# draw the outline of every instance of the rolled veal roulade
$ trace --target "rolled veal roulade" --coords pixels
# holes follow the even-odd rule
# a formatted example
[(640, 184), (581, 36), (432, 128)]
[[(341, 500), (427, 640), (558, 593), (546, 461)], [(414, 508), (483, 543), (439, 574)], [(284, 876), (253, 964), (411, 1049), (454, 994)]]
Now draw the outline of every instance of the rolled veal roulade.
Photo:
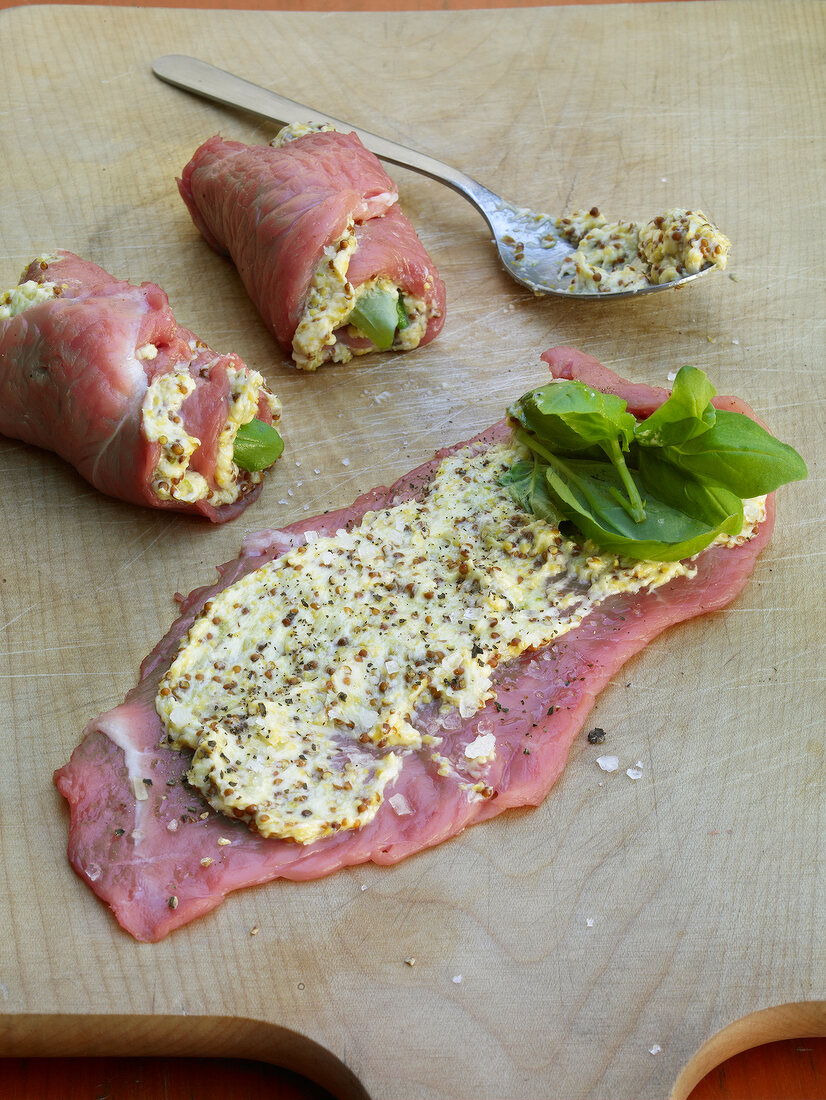
[(17, 286), (0, 295), (0, 433), (57, 453), (101, 492), (136, 504), (201, 514), (217, 524), (236, 517), (260, 491), (263, 470), (281, 454), (281, 438), (272, 426), (280, 417), (280, 405), (261, 377), (234, 354), (218, 354), (176, 321), (164, 290), (150, 282), (134, 285), (116, 279), (98, 266), (64, 250), (32, 261)]
[(355, 355), (377, 350), (407, 351), (433, 340), (444, 324), (445, 287), (408, 218), (399, 210), (397, 189), (379, 161), (354, 134), (292, 126), (282, 131), (271, 145), (251, 146), (214, 136), (199, 147), (178, 180), (180, 192), (199, 231), (217, 252), (231, 257), (250, 296), (270, 331), (300, 369), (314, 370), (326, 362), (347, 362)]

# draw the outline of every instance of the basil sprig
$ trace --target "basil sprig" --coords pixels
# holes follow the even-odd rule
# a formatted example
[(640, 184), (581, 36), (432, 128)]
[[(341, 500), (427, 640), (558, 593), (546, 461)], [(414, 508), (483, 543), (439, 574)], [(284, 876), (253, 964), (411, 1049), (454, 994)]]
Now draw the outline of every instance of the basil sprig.
[(525, 395), (507, 411), (516, 438), (532, 456), (513, 465), (501, 478), (515, 500), (527, 511), (552, 522), (568, 521), (604, 551), (639, 559), (672, 561), (695, 555), (721, 534), (737, 535), (743, 524), (743, 498), (769, 493), (782, 484), (807, 477), (805, 462), (793, 448), (777, 440), (746, 415), (713, 408), (711, 401), (716, 391), (703, 371), (687, 365), (678, 372), (671, 396), (645, 420), (637, 422), (621, 398), (596, 391), (578, 381), (557, 381)]

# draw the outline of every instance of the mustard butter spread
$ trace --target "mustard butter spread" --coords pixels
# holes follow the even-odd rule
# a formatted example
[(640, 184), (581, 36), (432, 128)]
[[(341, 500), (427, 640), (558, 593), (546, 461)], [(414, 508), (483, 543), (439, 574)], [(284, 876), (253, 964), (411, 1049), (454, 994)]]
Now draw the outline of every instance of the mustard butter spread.
[(445, 731), (457, 728), (495, 696), (492, 675), (498, 663), (545, 644), (572, 628), (610, 594), (656, 588), (693, 570), (692, 564), (621, 560), (570, 541), (552, 524), (522, 511), (498, 479), (521, 455), (511, 443), (467, 447), (442, 461), (422, 500), (404, 501), (365, 515), (357, 527), (324, 537), (307, 531), (306, 542), (237, 581), (207, 602), (159, 686), (156, 702), (168, 746), (194, 750), (188, 779), (218, 812), (243, 820), (264, 836), (305, 843), (369, 823), (388, 793), (397, 814), (410, 811), (391, 788), (408, 754), (423, 751), (438, 764), (439, 774), (456, 776), (461, 764), (468, 798), (485, 797), (484, 773), (496, 754), (495, 735), (481, 718), (478, 733), (457, 765), (438, 753)]
[(269, 144), (273, 147), (278, 148), (291, 141), (311, 133), (326, 132), (335, 132), (335, 128), (331, 123), (309, 122), (296, 122), (283, 126)]
[[(39, 282), (31, 279), (24, 281), (0, 294), (0, 321), (10, 320), (32, 306), (51, 300), (60, 295), (65, 287), (50, 281)], [(57, 255), (45, 254), (36, 257), (35, 262), (43, 269), (60, 260)]]
[(57, 284), (50, 282), (39, 283), (32, 280), (28, 280), (0, 294), (0, 321), (10, 319), (18, 315), (31, 306), (50, 300), (59, 295), (60, 289)]
[(576, 246), (576, 250), (561, 264), (560, 272), (574, 277), (569, 290), (578, 293), (606, 293), (668, 283), (687, 275), (695, 274), (708, 265), (726, 268), (730, 242), (701, 212), (678, 209), (671, 210), (642, 226), (634, 222), (608, 222), (596, 207), (587, 212), (577, 212), (557, 222), (560, 235)]

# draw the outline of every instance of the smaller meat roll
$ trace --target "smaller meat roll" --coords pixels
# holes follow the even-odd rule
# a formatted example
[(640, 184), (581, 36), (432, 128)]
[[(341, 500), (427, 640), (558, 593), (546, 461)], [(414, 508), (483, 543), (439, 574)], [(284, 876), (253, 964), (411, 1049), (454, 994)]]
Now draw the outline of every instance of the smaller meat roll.
[(280, 419), (280, 405), (258, 372), (250, 370), (236, 354), (219, 354), (176, 322), (164, 290), (150, 282), (134, 285), (116, 279), (98, 266), (64, 250), (32, 261), (17, 286), (0, 295), (0, 433), (57, 453), (102, 493), (136, 504), (199, 514), (218, 524), (234, 518), (260, 493), (263, 471), (280, 455), (283, 444), (273, 425)]
[(201, 145), (183, 171), (178, 187), (196, 226), (214, 250), (231, 257), (250, 296), (270, 331), (300, 369), (313, 370), (327, 362), (348, 362), (355, 356), (378, 350), (407, 351), (432, 341), (444, 326), (445, 287), (408, 218), (399, 210), (397, 188), (373, 153), (367, 150), (356, 135), (300, 125), (284, 128), (271, 145), (249, 146), (215, 136)]

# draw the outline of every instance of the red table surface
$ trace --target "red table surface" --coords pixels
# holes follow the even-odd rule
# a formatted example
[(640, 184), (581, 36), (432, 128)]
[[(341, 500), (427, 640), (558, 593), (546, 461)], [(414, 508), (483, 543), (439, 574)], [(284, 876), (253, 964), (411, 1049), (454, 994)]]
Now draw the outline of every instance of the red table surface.
[[(81, 0), (86, 4), (102, 6), (159, 7), (229, 10), (342, 12), (463, 10), (499, 8), (519, 8), (629, 2), (656, 2), (656, 0)], [(23, 6), (14, 0), (0, 0), (0, 8)], [(32, 0), (37, 3), (75, 3), (79, 0)], [(683, 0), (683, 2), (703, 2), (703, 0)]]
[[(328, 1092), (308, 1080), (272, 1065), (232, 1059), (126, 1058), (61, 1059), (0, 1059), (0, 1100), (334, 1100)], [(822, 1100), (826, 1095), (826, 1037), (776, 1041), (733, 1056), (710, 1072), (693, 1090), (688, 1100)], [(535, 1100), (569, 1100), (545, 1094)]]

